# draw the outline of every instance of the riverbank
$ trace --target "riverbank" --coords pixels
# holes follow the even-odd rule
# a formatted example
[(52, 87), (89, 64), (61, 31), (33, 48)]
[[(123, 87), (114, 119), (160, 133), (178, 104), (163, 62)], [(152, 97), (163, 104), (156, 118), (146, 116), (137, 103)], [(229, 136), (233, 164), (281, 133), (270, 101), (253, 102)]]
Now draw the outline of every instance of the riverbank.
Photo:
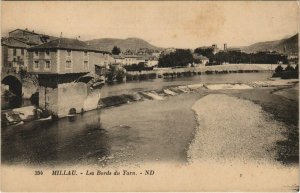
[[(143, 80), (161, 78), (173, 78), (188, 77), (198, 75), (209, 74), (207, 75), (216, 74), (223, 74), (240, 73), (244, 73), (263, 72), (270, 71), (270, 72), (274, 71), (278, 64), (222, 64), (224, 65), (204, 66), (191, 67), (175, 68), (154, 68), (153, 70), (143, 71), (137, 72), (139, 71), (130, 71), (126, 72), (126, 81), (130, 81)], [(288, 65), (282, 65), (284, 68)]]
[(253, 162), (261, 163), (266, 162), (272, 164), (276, 161), (276, 154), (275, 145), (277, 141), (284, 140), (282, 133), (287, 130), (283, 125), (267, 116), (260, 106), (250, 101), (241, 99), (223, 94), (210, 94), (197, 101), (193, 106), (193, 110), (195, 111), (198, 124), (193, 142), (190, 147), (188, 152), (188, 156), (191, 162), (202, 161), (209, 161), (211, 160), (223, 163), (228, 163), (236, 161), (245, 164)]
[[(165, 162), (186, 163), (188, 159), (188, 150), (190, 142), (194, 139), (195, 130), (197, 124), (192, 107), (196, 101), (210, 94), (221, 94), (241, 98), (261, 106), (262, 110), (266, 112), (271, 120), (275, 120), (281, 125), (286, 125), (287, 131), (283, 133), (284, 138), (280, 138), (276, 143), (276, 157), (272, 153), (271, 159), (279, 163), (290, 164), (295, 164), (299, 158), (297, 152), (298, 132), (298, 100), (291, 100), (281, 95), (275, 94), (278, 87), (265, 87), (237, 90), (228, 89), (218, 90), (205, 89), (201, 84), (185, 86), (170, 87), (167, 92), (161, 93), (165, 100), (146, 99), (141, 102), (126, 103), (122, 105), (89, 112), (70, 118), (65, 118), (58, 121), (35, 121), (12, 127), (2, 128), (2, 163), (18, 163), (54, 165), (59, 165), (64, 163), (89, 165), (114, 166), (143, 163), (151, 161), (158, 162)], [(288, 92), (297, 85), (283, 87), (281, 91), (285, 90), (292, 96), (298, 96), (297, 92)], [(217, 98), (212, 106), (223, 100)], [(238, 109), (235, 104), (227, 108)], [(231, 124), (228, 120), (224, 118), (224, 123)], [(181, 92), (174, 96), (168, 94)], [(251, 104), (249, 110), (253, 109)], [(282, 137), (282, 133), (277, 136)], [(21, 147), (31, 147), (26, 149)], [(204, 112), (206, 108), (202, 108)]]
[[(260, 80), (258, 77), (258, 81), (251, 81), (253, 80), (257, 80), (257, 77), (242, 79), (234, 79), (235, 75), (219, 75), (208, 82), (204, 77), (213, 77), (204, 75), (201, 80), (202, 84), (187, 84), (187, 82), (191, 82), (190, 79), (181, 79), (184, 81), (176, 81), (166, 82), (162, 81), (157, 84), (154, 82), (148, 82), (149, 85), (152, 84), (152, 86), (146, 86), (142, 88), (136, 87), (134, 86), (140, 86), (139, 83), (134, 84), (124, 84), (114, 85), (108, 88), (116, 88), (116, 92), (107, 93), (105, 86), (101, 91), (101, 98), (98, 104), (98, 108), (105, 108), (122, 105), (135, 102), (149, 100), (163, 100), (173, 96), (179, 95), (185, 93), (197, 92), (200, 88), (211, 90), (224, 90), (231, 89), (233, 90), (248, 89), (266, 87), (282, 87), (291, 86), (297, 83), (298, 79), (283, 80), (278, 78), (272, 78), (268, 80)], [(22, 121), (26, 122), (41, 119), (49, 118), (49, 116), (46, 112), (44, 116), (38, 116), (38, 114), (43, 115), (43, 112), (32, 106), (24, 107), (7, 111), (2, 111), (2, 126), (7, 126), (17, 124)], [(234, 81), (230, 81), (227, 77), (232, 77)], [(123, 90), (118, 88), (122, 86)], [(198, 78), (194, 82), (198, 82)], [(224, 82), (226, 83), (219, 83)]]
[[(146, 169), (155, 170), (155, 178), (138, 174), (135, 179), (141, 183), (147, 180), (152, 183), (151, 190), (156, 191), (155, 187), (161, 182), (167, 183), (164, 190), (169, 191), (176, 189), (183, 191), (224, 191), (228, 190), (241, 191), (294, 191), (298, 188), (299, 166), (297, 160), (287, 163), (278, 159), (283, 152), (282, 150), (287, 150), (286, 155), (291, 155), (291, 146), (298, 151), (294, 140), (288, 137), (288, 133), (298, 130), (298, 100), (289, 100), (283, 92), (298, 96), (295, 92), (290, 93), (297, 85), (283, 87), (280, 95), (276, 94), (278, 87), (265, 87), (237, 90), (210, 90), (202, 87), (196, 91), (179, 94), (163, 100), (146, 100), (142, 102), (130, 103), (112, 108), (106, 108), (99, 111), (90, 111), (71, 120), (65, 118), (55, 122), (33, 122), (14, 128), (7, 128), (2, 130), (2, 167), (28, 166), (47, 169), (55, 167), (67, 169), (75, 169), (85, 172), (87, 168), (96, 171), (118, 170), (139, 171)], [(215, 115), (225, 118), (220, 126), (221, 131), (212, 132), (204, 138), (202, 136), (202, 129), (197, 135), (197, 131), (202, 125), (198, 127), (193, 109), (197, 103), (203, 117), (211, 118)], [(202, 150), (207, 152), (199, 157), (190, 156), (192, 140), (199, 136), (208, 143), (203, 145), (211, 151), (194, 146), (194, 151)], [(90, 180), (99, 183), (109, 191), (118, 191), (118, 186), (110, 187), (104, 186), (108, 176), (89, 176)], [(121, 183), (130, 183), (132, 179), (125, 176), (114, 176), (114, 179)], [(228, 134), (212, 145), (208, 139), (215, 139), (224, 134)], [(173, 181), (166, 181), (171, 174), (179, 181), (174, 185)], [(214, 114), (219, 109), (227, 112)], [(134, 187), (130, 186), (127, 191), (134, 191)], [(75, 179), (80, 179), (85, 176), (78, 175)], [(186, 176), (195, 176), (187, 181)], [(212, 95), (216, 98), (206, 98)], [(216, 126), (215, 120), (211, 126)], [(194, 162), (188, 162), (192, 157)], [(212, 108), (206, 109), (207, 104)], [(143, 186), (136, 185), (137, 189)], [(250, 142), (257, 143), (252, 146)], [(155, 181), (149, 181), (149, 177)], [(54, 176), (53, 181), (58, 179)], [(261, 141), (263, 135), (265, 140)], [(203, 134), (208, 134), (206, 130)], [(239, 109), (243, 110), (242, 114)]]

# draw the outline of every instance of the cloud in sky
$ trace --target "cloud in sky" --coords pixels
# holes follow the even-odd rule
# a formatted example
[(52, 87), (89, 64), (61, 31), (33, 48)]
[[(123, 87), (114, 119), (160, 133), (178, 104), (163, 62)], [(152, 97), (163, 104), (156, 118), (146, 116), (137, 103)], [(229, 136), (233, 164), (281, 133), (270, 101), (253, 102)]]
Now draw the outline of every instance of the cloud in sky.
[(210, 45), (214, 43), (221, 45), (226, 42), (230, 46), (237, 46), (248, 45), (260, 41), (265, 41), (278, 39), (294, 34), (298, 32), (298, 6), (296, 1), (269, 1), (265, 2), (261, 1), (223, 1), (209, 2), (205, 1), (171, 2), (153, 2), (149, 1), (139, 2), (110, 2), (106, 1), (102, 2), (91, 1), (87, 2), (76, 1), (70, 2), (50, 2), (36, 1), (30, 2), (4, 1), (2, 4), (2, 33), (5, 35), (9, 31), (18, 28), (26, 28), (47, 34), (59, 36), (62, 31), (64, 37), (80, 37), (84, 40), (99, 38), (119, 38), (138, 37), (144, 39), (157, 46), (168, 47), (179, 47), (192, 48), (203, 45)]

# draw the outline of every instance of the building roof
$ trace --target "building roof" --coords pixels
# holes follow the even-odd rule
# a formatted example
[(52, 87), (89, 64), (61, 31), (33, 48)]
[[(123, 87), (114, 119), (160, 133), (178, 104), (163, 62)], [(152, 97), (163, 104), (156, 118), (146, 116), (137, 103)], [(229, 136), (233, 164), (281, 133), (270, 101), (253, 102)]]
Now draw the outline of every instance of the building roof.
[(199, 58), (201, 60), (209, 60), (207, 57), (200, 55)]
[(120, 55), (113, 55), (113, 58), (116, 59), (124, 59), (124, 57)]
[(227, 48), (226, 51), (241, 51), (241, 49), (239, 48), (230, 47), (232, 48)]
[(33, 34), (35, 35), (39, 35), (40, 34), (33, 32), (35, 31), (30, 31), (27, 29), (23, 30), (25, 29), (15, 29), (15, 30), (8, 32), (11, 33), (16, 31), (20, 31)]
[(157, 60), (159, 59), (155, 56), (149, 55), (113, 55), (113, 58), (116, 59), (121, 59), (130, 58), (134, 58), (142, 60)]
[(88, 45), (84, 42), (77, 39), (63, 38), (58, 38), (56, 39), (55, 39), (46, 43), (29, 48), (28, 50), (35, 50), (54, 49), (65, 49), (72, 50), (87, 51), (91, 51), (105, 53), (110, 53), (108, 52), (99, 50)]
[(194, 52), (193, 56), (195, 59), (206, 60), (210, 60), (208, 58), (202, 55), (195, 53)]
[(135, 58), (139, 59), (143, 57), (136, 55), (123, 55), (124, 58)]
[(1, 45), (5, 45), (9, 47), (24, 48), (30, 47), (27, 44), (20, 40), (10, 37), (6, 38), (3, 38), (1, 42)]
[[(22, 30), (24, 29), (16, 29), (10, 32), (9, 33), (9, 37), (11, 37), (19, 40), (31, 46), (37, 45), (48, 42), (54, 39), (57, 39), (57, 37), (55, 37), (43, 34), (36, 33), (33, 31), (29, 31), (28, 29)], [(20, 32), (22, 33), (12, 34), (15, 32)]]

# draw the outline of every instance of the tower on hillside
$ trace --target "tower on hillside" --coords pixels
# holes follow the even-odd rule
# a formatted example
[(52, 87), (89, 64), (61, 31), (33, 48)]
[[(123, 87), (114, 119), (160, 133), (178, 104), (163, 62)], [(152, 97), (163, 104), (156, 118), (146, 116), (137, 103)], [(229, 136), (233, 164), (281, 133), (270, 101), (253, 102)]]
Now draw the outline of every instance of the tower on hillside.
[(227, 51), (227, 43), (224, 43), (224, 51)]

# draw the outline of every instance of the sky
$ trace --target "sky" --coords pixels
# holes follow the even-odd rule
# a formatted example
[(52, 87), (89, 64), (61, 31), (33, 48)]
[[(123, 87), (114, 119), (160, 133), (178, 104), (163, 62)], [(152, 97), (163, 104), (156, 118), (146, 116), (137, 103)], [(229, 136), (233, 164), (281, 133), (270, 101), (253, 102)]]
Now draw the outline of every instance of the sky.
[(24, 29), (35, 30), (35, 32), (58, 36), (62, 33), (62, 37), (75, 38), (79, 36), (81, 40), (87, 40), (101, 38), (119, 38), (124, 39), (130, 37), (136, 37), (141, 38), (156, 46), (162, 47), (193, 48), (215, 44), (221, 47), (226, 42), (228, 47), (245, 46), (261, 41), (269, 41), (291, 36), (297, 33), (299, 28), (299, 18), (298, 14), (299, 4), (295, 1), (289, 1), (285, 2), (281, 1), (217, 1), (213, 2), (203, 1), (189, 1), (185, 2), (177, 1), (147, 1), (139, 2), (135, 1), (131, 2), (87, 1), (89, 2), (77, 1), (68, 2), (64, 1), (54, 1), (50, 2), (40, 1), (25, 2), (19, 1), (3, 1), (1, 7), (1, 28), (2, 36), (6, 36), (8, 32), (17, 28)]

